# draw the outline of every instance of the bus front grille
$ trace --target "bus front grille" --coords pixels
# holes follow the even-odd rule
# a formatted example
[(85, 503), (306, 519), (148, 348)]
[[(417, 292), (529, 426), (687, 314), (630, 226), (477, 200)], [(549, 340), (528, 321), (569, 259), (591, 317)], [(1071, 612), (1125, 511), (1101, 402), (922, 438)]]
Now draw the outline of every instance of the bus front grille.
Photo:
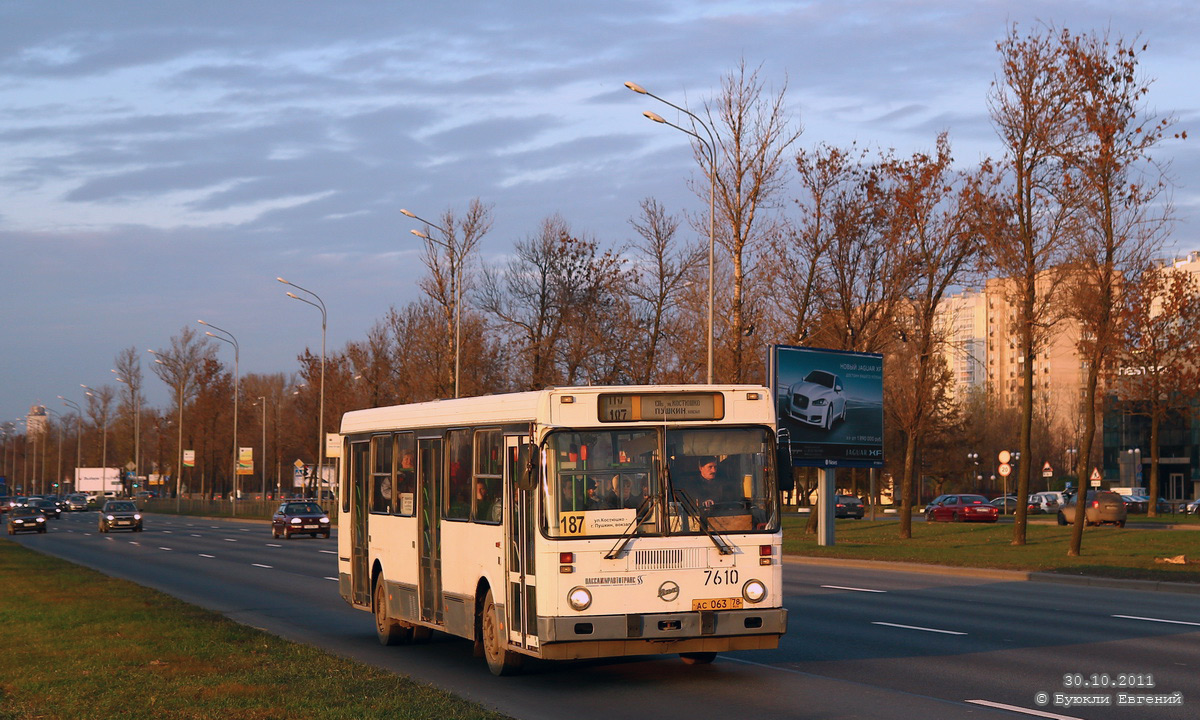
[(707, 551), (702, 548), (677, 548), (675, 549), (649, 550), (639, 550), (634, 552), (634, 562), (635, 570), (663, 570), (701, 568), (707, 566)]

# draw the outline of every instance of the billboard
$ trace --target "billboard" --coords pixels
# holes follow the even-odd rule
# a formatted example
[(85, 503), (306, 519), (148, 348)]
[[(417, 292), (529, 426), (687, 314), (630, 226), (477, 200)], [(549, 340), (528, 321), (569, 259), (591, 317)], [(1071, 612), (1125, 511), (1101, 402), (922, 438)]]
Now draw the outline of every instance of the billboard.
[(879, 354), (776, 345), (771, 348), (769, 373), (773, 395), (777, 404), (778, 441), (782, 463), (805, 467), (883, 467), (883, 356)]

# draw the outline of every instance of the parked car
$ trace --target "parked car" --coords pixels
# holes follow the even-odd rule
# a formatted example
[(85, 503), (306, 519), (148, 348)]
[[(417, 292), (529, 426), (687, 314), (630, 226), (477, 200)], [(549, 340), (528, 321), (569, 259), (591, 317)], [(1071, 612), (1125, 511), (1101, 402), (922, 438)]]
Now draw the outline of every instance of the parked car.
[(314, 538), (321, 534), (326, 538), (330, 538), (330, 518), (316, 502), (308, 501), (289, 501), (281, 504), (273, 516), (272, 521), (272, 537), (289, 539), (296, 534), (309, 534)]
[[(1125, 503), (1121, 495), (1110, 491), (1088, 490), (1084, 502), (1084, 521), (1086, 525), (1113, 524), (1123, 528), (1126, 523), (1127, 512)], [(1066, 525), (1075, 522), (1077, 505), (1075, 496), (1057, 512), (1058, 525)]]
[[(996, 507), (1002, 514), (1015, 514), (1019, 502), (1016, 496), (1009, 495), (995, 498), (988, 503)], [(1027, 502), (1027, 514), (1035, 514), (1041, 511), (1039, 506), (1035, 503)]]
[[(1145, 494), (1135, 493), (1128, 495), (1123, 495), (1122, 497), (1126, 504), (1127, 512), (1132, 514), (1136, 513), (1143, 514), (1147, 513), (1150, 502), (1149, 496)], [(1174, 510), (1174, 506), (1169, 502), (1160, 497), (1156, 504), (1156, 512), (1159, 514), (1171, 514)]]
[(25, 531), (43, 533), (47, 532), (47, 518), (40, 510), (23, 506), (12, 508), (7, 515), (7, 531), (9, 535), (14, 535), (18, 532)]
[(792, 384), (788, 391), (786, 401), (786, 411), (789, 416), (802, 423), (830, 429), (836, 420), (844, 420), (846, 413), (846, 400), (842, 394), (843, 386), (841, 380), (834, 374), (821, 370), (813, 370), (807, 374), (802, 381)]
[(100, 512), (98, 523), (98, 532), (105, 533), (117, 529), (125, 529), (134, 532), (143, 532), (143, 518), (135, 503), (129, 500), (109, 500), (104, 505)]
[(971, 494), (946, 495), (930, 507), (925, 514), (928, 521), (975, 522), (997, 522), (999, 513), (998, 508), (990, 504), (984, 496)]
[(1180, 503), (1179, 512), (1186, 514), (1200, 514), (1200, 498), (1188, 502)]
[(1037, 506), (1040, 513), (1049, 514), (1056, 514), (1059, 508), (1064, 504), (1065, 500), (1059, 492), (1047, 492), (1030, 493), (1029, 498), (1029, 503)]
[(943, 494), (936, 497), (926, 505), (923, 511), (927, 518), (932, 508), (940, 504), (942, 501), (951, 496), (947, 494)]
[(835, 518), (849, 518), (862, 519), (864, 516), (864, 505), (858, 497), (845, 495), (837, 495), (835, 498)]

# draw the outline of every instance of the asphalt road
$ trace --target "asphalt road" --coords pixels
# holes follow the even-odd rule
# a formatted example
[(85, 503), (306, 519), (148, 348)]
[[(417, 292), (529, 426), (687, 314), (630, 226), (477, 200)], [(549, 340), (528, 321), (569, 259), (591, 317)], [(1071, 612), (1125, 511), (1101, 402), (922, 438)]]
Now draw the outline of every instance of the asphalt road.
[[(444, 687), (514, 717), (533, 720), (689, 717), (704, 718), (999, 718), (1027, 717), (1165, 719), (1200, 717), (1200, 596), (938, 575), (787, 564), (784, 572), (790, 627), (779, 650), (724, 654), (711, 666), (686, 666), (672, 656), (566, 663), (533, 662), (521, 677), (494, 678), (466, 641), (438, 634), (430, 644), (388, 648), (376, 644), (371, 615), (348, 607), (337, 594), (335, 539), (273, 540), (266, 524), (149, 515), (144, 533), (97, 534), (94, 511), (51, 520), (50, 533), (12, 537), (28, 547), (155, 588), (253, 626)], [(1118, 707), (1119, 694), (1181, 697), (1182, 705)], [(1056, 695), (1085, 695), (1114, 703), (1109, 707), (1055, 705)], [(1154, 687), (1075, 687), (1095, 676), (1098, 683), (1154, 683)]]

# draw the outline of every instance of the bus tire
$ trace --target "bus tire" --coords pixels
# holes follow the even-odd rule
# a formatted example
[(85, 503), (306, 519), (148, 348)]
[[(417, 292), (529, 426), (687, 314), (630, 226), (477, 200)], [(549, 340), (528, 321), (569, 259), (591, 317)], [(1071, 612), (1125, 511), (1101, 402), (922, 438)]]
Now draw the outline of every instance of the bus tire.
[(381, 578), (377, 580), (373, 597), (374, 612), (377, 635), (380, 643), (385, 646), (392, 646), (402, 644), (411, 637), (411, 628), (405, 628), (397, 621), (387, 616), (385, 586), (384, 582)]
[(684, 664), (691, 665), (702, 665), (711, 664), (717, 656), (717, 652), (691, 652), (689, 653), (680, 653), (680, 658)]
[(516, 674), (520, 670), (522, 663), (522, 656), (507, 649), (507, 640), (503, 635), (503, 624), (496, 607), (491, 589), (489, 589), (485, 598), (482, 621), (482, 631), (485, 657), (489, 668), (493, 675), (501, 676)]

